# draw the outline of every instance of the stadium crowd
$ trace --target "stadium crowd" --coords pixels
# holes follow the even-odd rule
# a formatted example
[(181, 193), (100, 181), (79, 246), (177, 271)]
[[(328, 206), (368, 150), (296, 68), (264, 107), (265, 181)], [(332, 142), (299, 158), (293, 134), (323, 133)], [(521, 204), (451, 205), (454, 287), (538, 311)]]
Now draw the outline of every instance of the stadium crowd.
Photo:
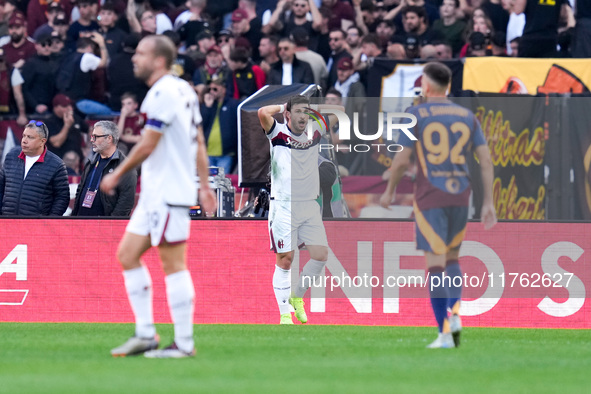
[(327, 95), (346, 106), (346, 97), (365, 97), (367, 89), (367, 70), (374, 58), (440, 60), (478, 56), (563, 57), (591, 57), (591, 0), (259, 0), (186, 0), (11, 0), (0, 0), (0, 116), (14, 116), (22, 127), (32, 119), (45, 121), (49, 129), (48, 149), (69, 163), (71, 173), (81, 174), (80, 165), (92, 156), (85, 118), (113, 120), (120, 129), (119, 148), (124, 155), (136, 143), (145, 120), (138, 110), (148, 88), (133, 75), (132, 57), (140, 39), (151, 34), (165, 34), (178, 46), (178, 56), (172, 71), (190, 83), (198, 94), (205, 119), (204, 128), (209, 156), (229, 173), (235, 169), (237, 150), (235, 114), (227, 118), (227, 111), (236, 111), (237, 104), (266, 84), (317, 83)]

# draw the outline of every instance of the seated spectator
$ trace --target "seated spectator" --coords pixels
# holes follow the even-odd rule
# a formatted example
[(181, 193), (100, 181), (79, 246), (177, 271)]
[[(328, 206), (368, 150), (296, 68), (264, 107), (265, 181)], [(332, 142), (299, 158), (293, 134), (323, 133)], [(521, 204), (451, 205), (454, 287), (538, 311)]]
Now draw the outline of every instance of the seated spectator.
[(193, 82), (195, 86), (195, 90), (201, 99), (206, 87), (213, 79), (223, 78), (227, 83), (230, 83), (232, 71), (225, 65), (221, 50), (216, 44), (207, 50), (205, 64), (196, 70), (193, 76)]
[(453, 53), (455, 54), (459, 53), (464, 43), (462, 35), (466, 27), (466, 23), (458, 18), (458, 10), (460, 5), (459, 0), (444, 0), (440, 7), (440, 14), (441, 18), (435, 21), (432, 26), (434, 30), (440, 33), (445, 39), (445, 40), (451, 44)]
[(67, 209), (70, 198), (67, 173), (65, 165), (61, 159), (47, 149), (46, 145), (48, 134), (47, 126), (43, 122), (31, 121), (24, 129), (20, 147), (13, 148), (7, 155), (0, 173), (0, 206), (2, 215), (39, 216), (61, 216)]
[(99, 27), (98, 32), (103, 36), (110, 58), (112, 58), (122, 50), (122, 45), (124, 40), (127, 35), (125, 32), (116, 26), (118, 18), (114, 3), (107, 0), (101, 7), (98, 20)]
[(288, 38), (282, 38), (279, 42), (279, 46), (278, 46), (280, 61), (274, 64), (271, 68), (268, 78), (267, 83), (271, 85), (290, 85), (298, 83), (310, 84), (314, 83), (314, 75), (310, 66), (308, 63), (300, 60), (295, 56), (295, 44)]
[(265, 85), (266, 76), (260, 67), (253, 64), (249, 59), (249, 54), (247, 49), (242, 47), (236, 47), (230, 54), (228, 65), (232, 73), (231, 81), (227, 81), (230, 91), (229, 96), (239, 100), (243, 100), (253, 94)]
[(71, 100), (66, 96), (62, 94), (58, 94), (53, 98), (52, 103), (53, 108), (51, 116), (46, 120), (46, 124), (49, 130), (47, 145), (48, 149), (59, 157), (62, 158), (67, 151), (75, 151), (81, 158), (85, 156), (82, 153), (82, 146), (88, 127), (85, 121), (74, 114)]
[(14, 11), (8, 22), (8, 31), (11, 41), (3, 46), (2, 46), (5, 61), (8, 67), (21, 68), (25, 61), (36, 54), (35, 46), (27, 35), (26, 23), (25, 18), (19, 11)]
[(235, 167), (237, 160), (238, 133), (237, 124), (237, 109), (239, 104), (238, 100), (227, 97), (225, 82), (221, 79), (213, 79), (209, 85), (201, 105), (201, 112), (203, 119), (203, 127), (204, 135), (207, 145), (207, 150), (211, 166), (222, 167), (227, 175), (232, 173)]
[(133, 147), (141, 138), (141, 132), (144, 126), (146, 120), (145, 115), (138, 112), (139, 104), (136, 96), (132, 93), (126, 92), (121, 97), (121, 112), (119, 117), (115, 118), (115, 121), (120, 132), (120, 139), (118, 148), (125, 153), (130, 151)]
[[(69, 27), (67, 33), (66, 46), (67, 50), (71, 52), (75, 51), (78, 40), (81, 36), (80, 32), (95, 32), (99, 30), (99, 26), (96, 20), (97, 14), (97, 4), (96, 0), (78, 0), (77, 4), (79, 9), (80, 15), (79, 19), (73, 22)], [(130, 3), (134, 3), (132, 0)]]
[(36, 41), (35, 46), (37, 54), (27, 60), (21, 70), (21, 73), (24, 80), (23, 93), (27, 113), (44, 114), (49, 113), (52, 100), (56, 93), (55, 80), (59, 64), (51, 57), (52, 51), (52, 44), (53, 38), (51, 33), (44, 33), (35, 37)]
[[(91, 72), (106, 66), (108, 59), (108, 54), (103, 37), (97, 32), (90, 33), (82, 32), (77, 44), (77, 51), (65, 56), (57, 75), (56, 82), (57, 90), (61, 93), (65, 94), (75, 102), (78, 110), (85, 114), (111, 114), (111, 109), (102, 103), (90, 99), (92, 91), (92, 76)], [(100, 58), (94, 54), (96, 46), (100, 49)]]
[(338, 75), (338, 79), (334, 87), (334, 89), (341, 93), (341, 99), (347, 113), (352, 114), (356, 112), (362, 115), (365, 104), (366, 91), (363, 85), (360, 81), (360, 75), (354, 70), (352, 59), (348, 58), (342, 58), (337, 65)]
[(112, 171), (125, 159), (125, 155), (117, 148), (119, 136), (119, 131), (115, 123), (108, 121), (100, 121), (95, 124), (90, 137), (94, 155), (85, 161), (81, 179), (77, 189), (72, 216), (114, 216), (125, 217), (129, 216), (134, 205), (137, 182), (137, 171), (129, 171), (123, 176), (112, 194), (103, 193), (99, 187), (102, 177)]
[[(490, 40), (494, 34), (494, 29), (491, 21), (485, 16), (474, 16), (470, 20), (467, 26), (464, 34), (466, 39), (466, 44), (462, 48), (459, 55), (460, 57), (464, 57), (468, 55), (468, 51), (470, 47), (470, 41), (472, 36), (474, 32), (482, 33), (485, 39), (484, 47), (488, 47), (490, 44)], [(481, 44), (476, 44), (477, 47)]]
[(125, 92), (129, 92), (137, 96), (138, 102), (142, 101), (146, 94), (148, 89), (144, 82), (136, 78), (133, 71), (132, 57), (141, 37), (136, 33), (132, 33), (126, 37), (123, 43), (123, 50), (114, 57), (109, 63), (107, 70), (107, 77), (109, 88), (110, 97), (109, 102), (109, 107), (118, 112), (121, 107), (121, 97)]

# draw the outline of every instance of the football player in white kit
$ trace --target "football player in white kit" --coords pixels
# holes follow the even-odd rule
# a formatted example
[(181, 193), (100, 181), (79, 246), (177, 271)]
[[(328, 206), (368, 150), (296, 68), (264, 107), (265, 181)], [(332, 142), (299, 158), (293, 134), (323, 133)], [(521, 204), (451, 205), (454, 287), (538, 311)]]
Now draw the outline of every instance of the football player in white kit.
[[(319, 194), (319, 174), (318, 165), (319, 145), (321, 136), (326, 130), (317, 125), (310, 137), (307, 132), (310, 109), (309, 100), (303, 96), (293, 96), (286, 105), (270, 105), (258, 109), (258, 117), (271, 145), (271, 197), (268, 221), (271, 248), (276, 254), (276, 265), (273, 277), (273, 286), (280, 313), (280, 324), (293, 324), (290, 308), (290, 304), (294, 307), (296, 318), (302, 323), (307, 323), (307, 318), (302, 297), (312, 282), (313, 278), (319, 276), (328, 258), (328, 244), (319, 206), (316, 200)], [(311, 259), (304, 267), (296, 289), (291, 292), (291, 266), (295, 248), (304, 244), (310, 254)], [(286, 123), (280, 124), (272, 116), (278, 113), (284, 113)]]
[[(104, 177), (101, 183), (101, 191), (108, 193), (114, 189), (122, 175), (142, 164), (141, 191), (137, 207), (133, 213), (118, 248), (117, 257), (122, 266), (126, 289), (136, 322), (135, 335), (122, 345), (111, 350), (112, 356), (126, 356), (144, 353), (147, 358), (180, 358), (195, 355), (193, 333), (194, 287), (186, 262), (186, 242), (189, 237), (190, 226), (189, 207), (195, 205), (197, 198), (196, 172), (207, 180), (208, 172), (208, 160), (201, 125), (198, 98), (189, 84), (169, 73), (176, 54), (175, 46), (168, 37), (152, 35), (142, 39), (132, 59), (135, 76), (151, 87), (141, 107), (141, 112), (146, 114), (147, 120), (142, 133), (142, 139), (134, 147), (125, 161), (111, 174)], [(159, 339), (154, 326), (152, 300), (152, 284), (149, 272), (141, 260), (141, 256), (152, 246), (157, 246), (165, 275), (167, 298), (174, 326), (174, 341), (168, 348), (158, 349)], [(216, 203), (213, 192), (206, 181), (200, 183), (199, 197), (205, 212), (214, 212)]]

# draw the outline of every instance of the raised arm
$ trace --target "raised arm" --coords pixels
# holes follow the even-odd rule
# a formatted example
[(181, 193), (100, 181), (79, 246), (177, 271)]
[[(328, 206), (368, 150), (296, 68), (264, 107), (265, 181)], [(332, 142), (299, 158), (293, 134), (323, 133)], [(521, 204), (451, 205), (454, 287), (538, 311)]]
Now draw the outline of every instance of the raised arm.
[(275, 120), (273, 115), (284, 112), (285, 108), (285, 104), (280, 105), (270, 105), (262, 107), (258, 110), (258, 115), (261, 125), (267, 134), (272, 128)]

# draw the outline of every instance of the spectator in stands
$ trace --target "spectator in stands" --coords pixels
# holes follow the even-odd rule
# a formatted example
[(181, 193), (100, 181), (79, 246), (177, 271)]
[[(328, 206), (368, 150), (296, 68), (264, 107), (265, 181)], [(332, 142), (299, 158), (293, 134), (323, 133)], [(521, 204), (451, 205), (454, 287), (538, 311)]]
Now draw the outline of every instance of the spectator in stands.
[(378, 22), (387, 18), (377, 19), (376, 6), (372, 0), (362, 0), (359, 7), (361, 12), (361, 16), (363, 24), (357, 22), (357, 25), (364, 30), (362, 34), (374, 33)]
[[(46, 12), (47, 22), (43, 24), (34, 31), (33, 37), (46, 33), (51, 33), (55, 28), (55, 21), (58, 16), (65, 16), (65, 12), (63, 6), (59, 2), (55, 1), (49, 4)], [(66, 22), (67, 25), (67, 19)]]
[(69, 151), (64, 154), (63, 160), (66, 166), (68, 177), (73, 177), (80, 176), (80, 172), (81, 168), (80, 165), (81, 159), (75, 151)]
[[(78, 0), (77, 4), (79, 9), (80, 15), (79, 19), (70, 24), (70, 26), (67, 32), (66, 46), (67, 50), (72, 52), (76, 50), (76, 46), (81, 32), (95, 32), (99, 30), (99, 26), (96, 20), (97, 14), (97, 4), (96, 0)], [(130, 1), (130, 3), (134, 3), (134, 1)]]
[(181, 53), (178, 49), (181, 43), (179, 34), (171, 30), (166, 31), (162, 34), (169, 37), (175, 45), (177, 49), (177, 56), (175, 60), (171, 70), (175, 75), (188, 81), (191, 80), (196, 69), (195, 63), (191, 57), (185, 54)]
[(205, 64), (196, 70), (193, 76), (193, 82), (195, 86), (195, 90), (201, 99), (207, 85), (214, 79), (220, 78), (224, 80), (228, 83), (230, 83), (232, 72), (226, 65), (220, 47), (215, 45), (210, 47), (206, 54)]
[(324, 90), (326, 88), (326, 84), (328, 73), (325, 61), (321, 55), (308, 49), (309, 38), (305, 29), (298, 27), (293, 30), (290, 37), (295, 45), (295, 55), (299, 60), (309, 63), (314, 75), (314, 82)]
[(339, 60), (346, 57), (350, 58), (352, 55), (348, 50), (346, 43), (346, 34), (342, 30), (338, 29), (330, 31), (329, 36), (329, 44), (332, 52), (330, 57), (327, 63), (328, 73), (329, 73), (327, 82), (327, 86), (331, 87), (336, 83), (337, 77), (337, 71), (336, 66)]
[(2, 0), (0, 3), (0, 47), (9, 41), (3, 41), (6, 39), (10, 40), (8, 30), (8, 22), (12, 16), (13, 12), (18, 12), (16, 5), (15, 6), (16, 1), (8, 1)]
[(155, 18), (156, 26), (156, 34), (161, 34), (169, 30), (173, 30), (173, 26), (172, 22), (165, 12), (168, 10), (168, 0), (148, 0), (149, 7), (153, 12)]
[(361, 55), (359, 59), (354, 59), (354, 65), (357, 70), (363, 70), (367, 69), (370, 59), (373, 59), (377, 57), (383, 56), (383, 54), (380, 41), (376, 34), (370, 33), (363, 38), (361, 44)]
[(203, 129), (204, 135), (207, 145), (207, 150), (211, 166), (222, 167), (226, 174), (230, 174), (234, 170), (237, 159), (237, 148), (238, 144), (237, 139), (238, 134), (237, 123), (237, 112), (239, 101), (232, 98), (227, 98), (225, 81), (221, 79), (215, 79), (210, 82), (201, 105), (201, 112), (203, 119)]
[(68, 22), (76, 2), (75, 1), (53, 0), (30, 0), (28, 2), (26, 12), (22, 11), (27, 15), (27, 27), (29, 36), (34, 36), (38, 28), (48, 22), (50, 7), (56, 7), (56, 3), (60, 5), (63, 13), (67, 17), (66, 21)]
[[(310, 39), (309, 48), (315, 51), (318, 47), (318, 32), (320, 31), (322, 23), (322, 17), (318, 9), (314, 0), (292, 0), (294, 1), (279, 0), (275, 9), (271, 16), (269, 23), (264, 27), (263, 32), (267, 34), (276, 33), (281, 37), (289, 37), (289, 34), (297, 27), (301, 27), (306, 30)], [(310, 14), (311, 20), (308, 19)]]
[(35, 46), (28, 36), (27, 36), (26, 23), (24, 16), (19, 12), (15, 10), (10, 18), (8, 24), (8, 30), (11, 41), (2, 47), (6, 64), (10, 67), (21, 68), (25, 61), (36, 54)]
[(436, 50), (437, 55), (436, 56), (438, 60), (449, 60), (453, 58), (453, 51), (451, 46), (448, 42), (444, 41), (437, 41), (433, 43), (433, 44)]
[[(99, 102), (90, 99), (92, 91), (91, 89), (92, 77), (91, 72), (105, 67), (109, 58), (104, 39), (98, 32), (86, 33), (88, 32), (82, 32), (77, 44), (77, 48), (76, 52), (70, 54), (65, 57), (57, 75), (56, 86), (59, 92), (67, 95), (75, 102), (78, 110), (85, 114), (109, 114), (112, 112), (110, 108)], [(100, 58), (94, 54), (97, 45), (100, 50)]]
[(119, 130), (116, 124), (110, 121), (100, 121), (95, 124), (90, 137), (94, 155), (85, 161), (82, 177), (78, 186), (72, 216), (129, 216), (134, 205), (137, 182), (137, 171), (130, 171), (123, 176), (112, 194), (102, 193), (99, 187), (103, 175), (111, 172), (124, 160), (125, 156), (117, 147), (119, 136)]
[(512, 40), (522, 35), (525, 24), (525, 14), (522, 13), (518, 14), (514, 13), (515, 1), (513, 0), (502, 0), (502, 5), (505, 10), (509, 13), (509, 18), (506, 30), (507, 45), (506, 43), (507, 50), (507, 54), (511, 56), (517, 56), (512, 54), (512, 50), (510, 44)]
[(487, 56), (491, 54), (490, 50), (488, 49), (489, 45), (485, 35), (482, 32), (474, 31), (470, 37), (468, 49), (467, 48), (466, 56), (471, 57), (478, 57)]
[[(337, 65), (338, 79), (334, 87), (337, 91), (341, 93), (342, 101), (345, 108), (350, 113), (359, 112), (363, 110), (364, 100), (359, 100), (359, 98), (363, 98), (367, 95), (363, 84), (359, 81), (360, 77), (353, 67), (353, 63), (351, 58), (342, 58)], [(348, 100), (348, 98), (355, 98), (352, 100)]]
[(512, 40), (511, 40), (509, 44), (510, 46), (511, 52), (510, 56), (513, 57), (518, 57), (519, 55), (519, 53), (520, 37), (517, 37)]
[(288, 38), (282, 38), (279, 42), (278, 48), (280, 60), (271, 67), (268, 78), (267, 83), (271, 85), (290, 85), (299, 83), (310, 84), (314, 83), (314, 75), (310, 66), (308, 63), (300, 60), (295, 56), (295, 44)]
[(278, 54), (277, 47), (279, 40), (276, 36), (264, 36), (261, 40), (259, 46), (259, 53), (262, 59), (259, 65), (264, 72), (268, 76), (271, 66), (280, 60)]
[(59, 64), (50, 56), (52, 53), (52, 43), (53, 39), (51, 33), (44, 33), (35, 37), (36, 41), (35, 46), (37, 54), (27, 60), (21, 70), (21, 73), (24, 80), (23, 92), (27, 113), (45, 114), (50, 111), (52, 99), (56, 93), (55, 80)]
[(380, 40), (380, 48), (385, 49), (390, 39), (395, 33), (395, 28), (393, 22), (383, 20), (378, 23), (376, 27), (376, 34)]
[(69, 204), (70, 196), (66, 167), (62, 160), (47, 149), (46, 145), (48, 134), (48, 128), (43, 122), (31, 121), (24, 129), (20, 148), (15, 148), (7, 154), (3, 166), (0, 170), (0, 202), (2, 215), (41, 216), (62, 216)]
[(249, 59), (249, 53), (247, 49), (242, 47), (236, 47), (231, 51), (228, 66), (232, 72), (230, 81), (225, 81), (228, 83), (230, 90), (229, 96), (237, 99), (242, 100), (248, 97), (264, 86), (266, 78), (265, 74), (259, 66), (253, 64)]
[(575, 58), (582, 58), (591, 57), (591, 0), (576, 0), (576, 25), (573, 40), (572, 56)]
[(71, 99), (65, 95), (59, 94), (52, 99), (53, 113), (46, 121), (47, 126), (49, 130), (49, 134), (47, 143), (48, 149), (59, 157), (62, 158), (65, 153), (69, 151), (75, 151), (81, 158), (84, 157), (82, 150), (83, 137), (88, 132), (88, 127), (85, 121), (74, 114)]
[(354, 58), (361, 50), (361, 41), (364, 35), (363, 31), (357, 26), (352, 26), (347, 29), (346, 34), (346, 42), (349, 47), (349, 51)]
[(141, 34), (142, 38), (148, 35), (155, 34), (157, 30), (156, 17), (155, 13), (149, 9), (144, 9), (138, 17), (137, 13), (137, 9), (135, 1), (128, 1), (126, 11), (126, 15), (129, 23), (130, 31), (136, 33)]
[(128, 153), (141, 138), (141, 133), (146, 121), (145, 115), (138, 112), (139, 103), (136, 95), (130, 92), (126, 92), (121, 97), (121, 109), (119, 117), (115, 118), (120, 134), (120, 141), (118, 147), (121, 150)]
[(386, 52), (386, 57), (390, 59), (397, 60), (402, 60), (406, 59), (406, 53), (404, 45), (400, 41), (398, 37), (394, 36), (389, 41), (388, 46)]
[(112, 58), (123, 49), (122, 45), (124, 40), (127, 35), (124, 31), (117, 27), (116, 24), (118, 18), (114, 3), (110, 1), (106, 1), (101, 7), (98, 20), (99, 27), (98, 32), (103, 36), (108, 53), (110, 58)]
[(425, 8), (421, 6), (407, 6), (401, 10), (403, 30), (400, 35), (405, 38), (409, 36), (415, 36), (418, 38), (420, 46), (432, 43), (433, 41), (444, 38), (441, 32), (430, 29)]
[(508, 56), (506, 52), (506, 34), (502, 31), (496, 31), (491, 40), (491, 56), (499, 56), (504, 57)]
[(433, 23), (433, 29), (441, 34), (445, 39), (445, 40), (451, 44), (453, 53), (458, 54), (464, 44), (463, 37), (463, 33), (466, 27), (466, 23), (458, 18), (458, 11), (460, 4), (459, 0), (443, 0), (443, 1), (440, 7), (440, 14), (441, 18), (437, 20)]
[(397, 31), (402, 31), (404, 24), (404, 12), (406, 8), (411, 7), (415, 9), (420, 8), (424, 11), (425, 18), (425, 22), (432, 25), (436, 20), (440, 18), (438, 7), (431, 2), (427, 2), (424, 0), (407, 0), (403, 1), (400, 1), (399, 5), (388, 12), (384, 18), (386, 20), (394, 19), (394, 21)]
[(339, 0), (322, 0), (322, 6), (330, 11), (331, 15), (328, 26), (329, 30), (338, 29), (345, 31), (349, 27), (353, 25), (355, 20), (355, 13), (352, 6), (348, 2), (344, 2)]
[[(184, 11), (178, 15), (174, 22), (174, 30), (177, 31), (183, 26), (190, 21), (200, 21), (204, 29), (198, 29), (199, 31), (207, 29), (209, 30), (212, 28), (207, 20), (204, 12), (207, 4), (207, 0), (188, 0), (186, 4), (188, 9)], [(198, 35), (198, 31), (193, 33)], [(190, 31), (194, 30), (191, 27)], [(200, 24), (195, 24), (196, 26)], [(181, 33), (181, 37), (183, 36)]]
[(567, 24), (567, 28), (575, 27), (575, 21), (573, 13), (567, 0), (560, 0), (542, 3), (537, 0), (515, 0), (514, 11), (518, 14), (523, 12), (525, 14), (526, 22), (520, 42), (519, 53), (519, 57), (526, 57), (543, 58), (556, 56), (556, 50), (558, 38), (558, 24), (562, 13), (566, 16)]
[(262, 23), (260, 18), (256, 17), (248, 19), (252, 17), (243, 9), (239, 8), (234, 11), (231, 18), (232, 22), (232, 31), (235, 38), (243, 37), (248, 40), (252, 49), (252, 60), (255, 62), (259, 62), (261, 58), (259, 52), (258, 48), (262, 34), (261, 30), (262, 28)]
[(110, 96), (109, 103), (109, 107), (116, 111), (120, 110), (122, 96), (125, 92), (129, 92), (135, 95), (140, 103), (146, 94), (148, 89), (145, 84), (134, 76), (133, 70), (132, 57), (141, 37), (136, 33), (132, 33), (126, 37), (123, 43), (123, 50), (114, 57), (109, 63), (107, 70), (107, 76)]
[(63, 44), (65, 42), (67, 38), (67, 32), (69, 28), (69, 25), (66, 17), (65, 14), (63, 15), (59, 15), (55, 18), (53, 26), (53, 30), (60, 38)]
[[(466, 44), (462, 48), (459, 55), (460, 57), (464, 57), (468, 55), (469, 50), (471, 41), (474, 32), (482, 33), (485, 39), (485, 44), (484, 42), (485, 50), (490, 44), (490, 40), (494, 34), (494, 28), (490, 19), (485, 16), (474, 16), (469, 22), (465, 32)], [(475, 40), (480, 40), (480, 36), (477, 35), (478, 38)], [(479, 46), (478, 42), (475, 46)]]
[(211, 31), (212, 27), (209, 21), (203, 11), (206, 5), (206, 0), (191, 0), (187, 3), (189, 4), (189, 9), (178, 16), (175, 22), (175, 29), (179, 34), (181, 41), (185, 42), (185, 47), (190, 47), (196, 44), (197, 36), (206, 31)]
[(503, 8), (501, 0), (486, 0), (480, 6), (486, 15), (491, 21), (493, 25), (494, 31), (500, 31), (504, 32), (506, 31), (509, 19), (509, 13)]

